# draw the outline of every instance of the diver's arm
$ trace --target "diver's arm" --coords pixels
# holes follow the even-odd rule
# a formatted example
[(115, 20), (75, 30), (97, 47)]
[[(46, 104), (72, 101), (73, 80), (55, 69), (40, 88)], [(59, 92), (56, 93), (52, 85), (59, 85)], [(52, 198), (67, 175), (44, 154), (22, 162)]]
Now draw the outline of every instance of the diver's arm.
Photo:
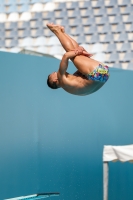
[(60, 63), (59, 70), (58, 71), (60, 75), (66, 74), (65, 73), (68, 67), (68, 62), (69, 58), (65, 55), (67, 54), (64, 54)]
[(58, 71), (60, 75), (66, 74), (65, 73), (68, 67), (68, 60), (74, 58), (75, 56), (82, 55), (86, 55), (84, 56), (91, 55), (89, 53), (84, 51), (84, 49), (80, 47), (80, 48), (75, 49), (71, 51), (65, 53), (62, 58), (59, 69), (59, 71)]
[(70, 59), (76, 56), (75, 52), (74, 51), (70, 51), (68, 52), (67, 52), (64, 54), (60, 63), (59, 71), (58, 71), (60, 75), (66, 74), (65, 73), (68, 67), (68, 63), (69, 59)]

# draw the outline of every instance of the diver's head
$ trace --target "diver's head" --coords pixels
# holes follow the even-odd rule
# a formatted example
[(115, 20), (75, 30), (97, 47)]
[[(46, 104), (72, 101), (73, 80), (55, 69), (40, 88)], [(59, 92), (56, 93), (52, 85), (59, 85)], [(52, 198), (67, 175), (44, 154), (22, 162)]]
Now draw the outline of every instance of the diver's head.
[(58, 82), (57, 72), (55, 72), (51, 73), (48, 77), (47, 81), (47, 85), (52, 89), (56, 89), (60, 88), (59, 81)]

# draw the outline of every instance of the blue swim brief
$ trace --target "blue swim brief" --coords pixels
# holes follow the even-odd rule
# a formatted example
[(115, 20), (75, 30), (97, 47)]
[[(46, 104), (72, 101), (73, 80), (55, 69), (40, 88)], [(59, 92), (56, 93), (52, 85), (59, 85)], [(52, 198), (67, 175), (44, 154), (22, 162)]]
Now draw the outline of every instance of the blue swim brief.
[(88, 80), (98, 81), (102, 82), (106, 82), (109, 78), (110, 74), (109, 76), (109, 67), (106, 65), (102, 63), (100, 63), (98, 67), (94, 70), (92, 70), (94, 71), (85, 76), (89, 79)]

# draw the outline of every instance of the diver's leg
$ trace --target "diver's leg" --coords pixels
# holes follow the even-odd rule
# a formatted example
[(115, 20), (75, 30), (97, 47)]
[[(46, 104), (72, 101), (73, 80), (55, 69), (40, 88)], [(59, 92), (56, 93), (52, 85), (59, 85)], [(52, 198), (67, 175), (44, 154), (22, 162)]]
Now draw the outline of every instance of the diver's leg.
[[(79, 44), (69, 35), (65, 32), (65, 30), (64, 26), (59, 25), (61, 29), (62, 32), (70, 39), (76, 49), (77, 48), (79, 47)], [(54, 24), (53, 23), (53, 25), (54, 25)]]
[[(67, 52), (72, 50), (76, 48), (75, 47), (71, 40), (71, 39), (68, 38), (61, 29), (59, 25), (47, 24), (48, 28), (55, 34), (61, 43), (61, 44), (63, 47)], [(87, 57), (82, 55), (78, 55), (80, 56), (77, 56), (72, 59), (71, 59), (75, 66), (81, 73), (86, 74), (92, 71), (92, 61), (94, 65), (98, 66), (97, 61), (93, 61), (92, 59), (90, 63), (90, 58)]]
[[(65, 28), (63, 26), (59, 25), (55, 25), (52, 23), (50, 23), (50, 25), (57, 26), (59, 27), (62, 33), (64, 33), (64, 34), (72, 43), (74, 47), (74, 49), (75, 49), (79, 48), (79, 44), (69, 35), (66, 33), (65, 32)], [(94, 55), (90, 54), (89, 53), (89, 57), (92, 57)], [(85, 49), (83, 50), (86, 51), (88, 53)], [(72, 49), (71, 48), (71, 50), (72, 50)]]
[(77, 42), (67, 34), (64, 32), (65, 36), (69, 38), (73, 44), (74, 48), (78, 48), (79, 46)]
[(52, 24), (48, 23), (50, 24), (47, 24), (48, 28), (56, 35), (64, 49), (66, 50), (64, 51), (68, 51), (67, 52), (79, 47), (79, 45), (75, 42), (77, 41), (73, 41), (70, 37), (69, 38), (67, 34), (63, 32), (60, 25), (56, 25)]

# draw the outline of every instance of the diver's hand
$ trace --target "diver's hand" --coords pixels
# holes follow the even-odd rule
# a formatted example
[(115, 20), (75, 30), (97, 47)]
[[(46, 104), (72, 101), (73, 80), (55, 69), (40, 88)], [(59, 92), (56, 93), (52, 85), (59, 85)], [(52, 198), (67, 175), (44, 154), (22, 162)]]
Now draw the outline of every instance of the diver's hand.
[(83, 55), (88, 56), (89, 55), (88, 52), (85, 51), (83, 47), (79, 47), (77, 48), (65, 53), (64, 56), (68, 58), (69, 59), (73, 58), (79, 55)]
[(88, 57), (92, 57), (94, 55), (89, 53), (81, 46), (78, 47), (78, 48), (71, 50), (75, 52), (75, 55), (83, 55)]
[(89, 53), (81, 46), (80, 46), (76, 48), (71, 50), (71, 51), (65, 53), (65, 55), (69, 58), (74, 58), (75, 56), (82, 55), (89, 57), (92, 57), (94, 55)]
[(83, 54), (78, 51), (76, 51), (72, 50), (72, 51), (67, 52), (64, 54), (64, 58), (65, 56), (68, 60), (69, 59), (76, 57), (78, 55), (79, 55)]

